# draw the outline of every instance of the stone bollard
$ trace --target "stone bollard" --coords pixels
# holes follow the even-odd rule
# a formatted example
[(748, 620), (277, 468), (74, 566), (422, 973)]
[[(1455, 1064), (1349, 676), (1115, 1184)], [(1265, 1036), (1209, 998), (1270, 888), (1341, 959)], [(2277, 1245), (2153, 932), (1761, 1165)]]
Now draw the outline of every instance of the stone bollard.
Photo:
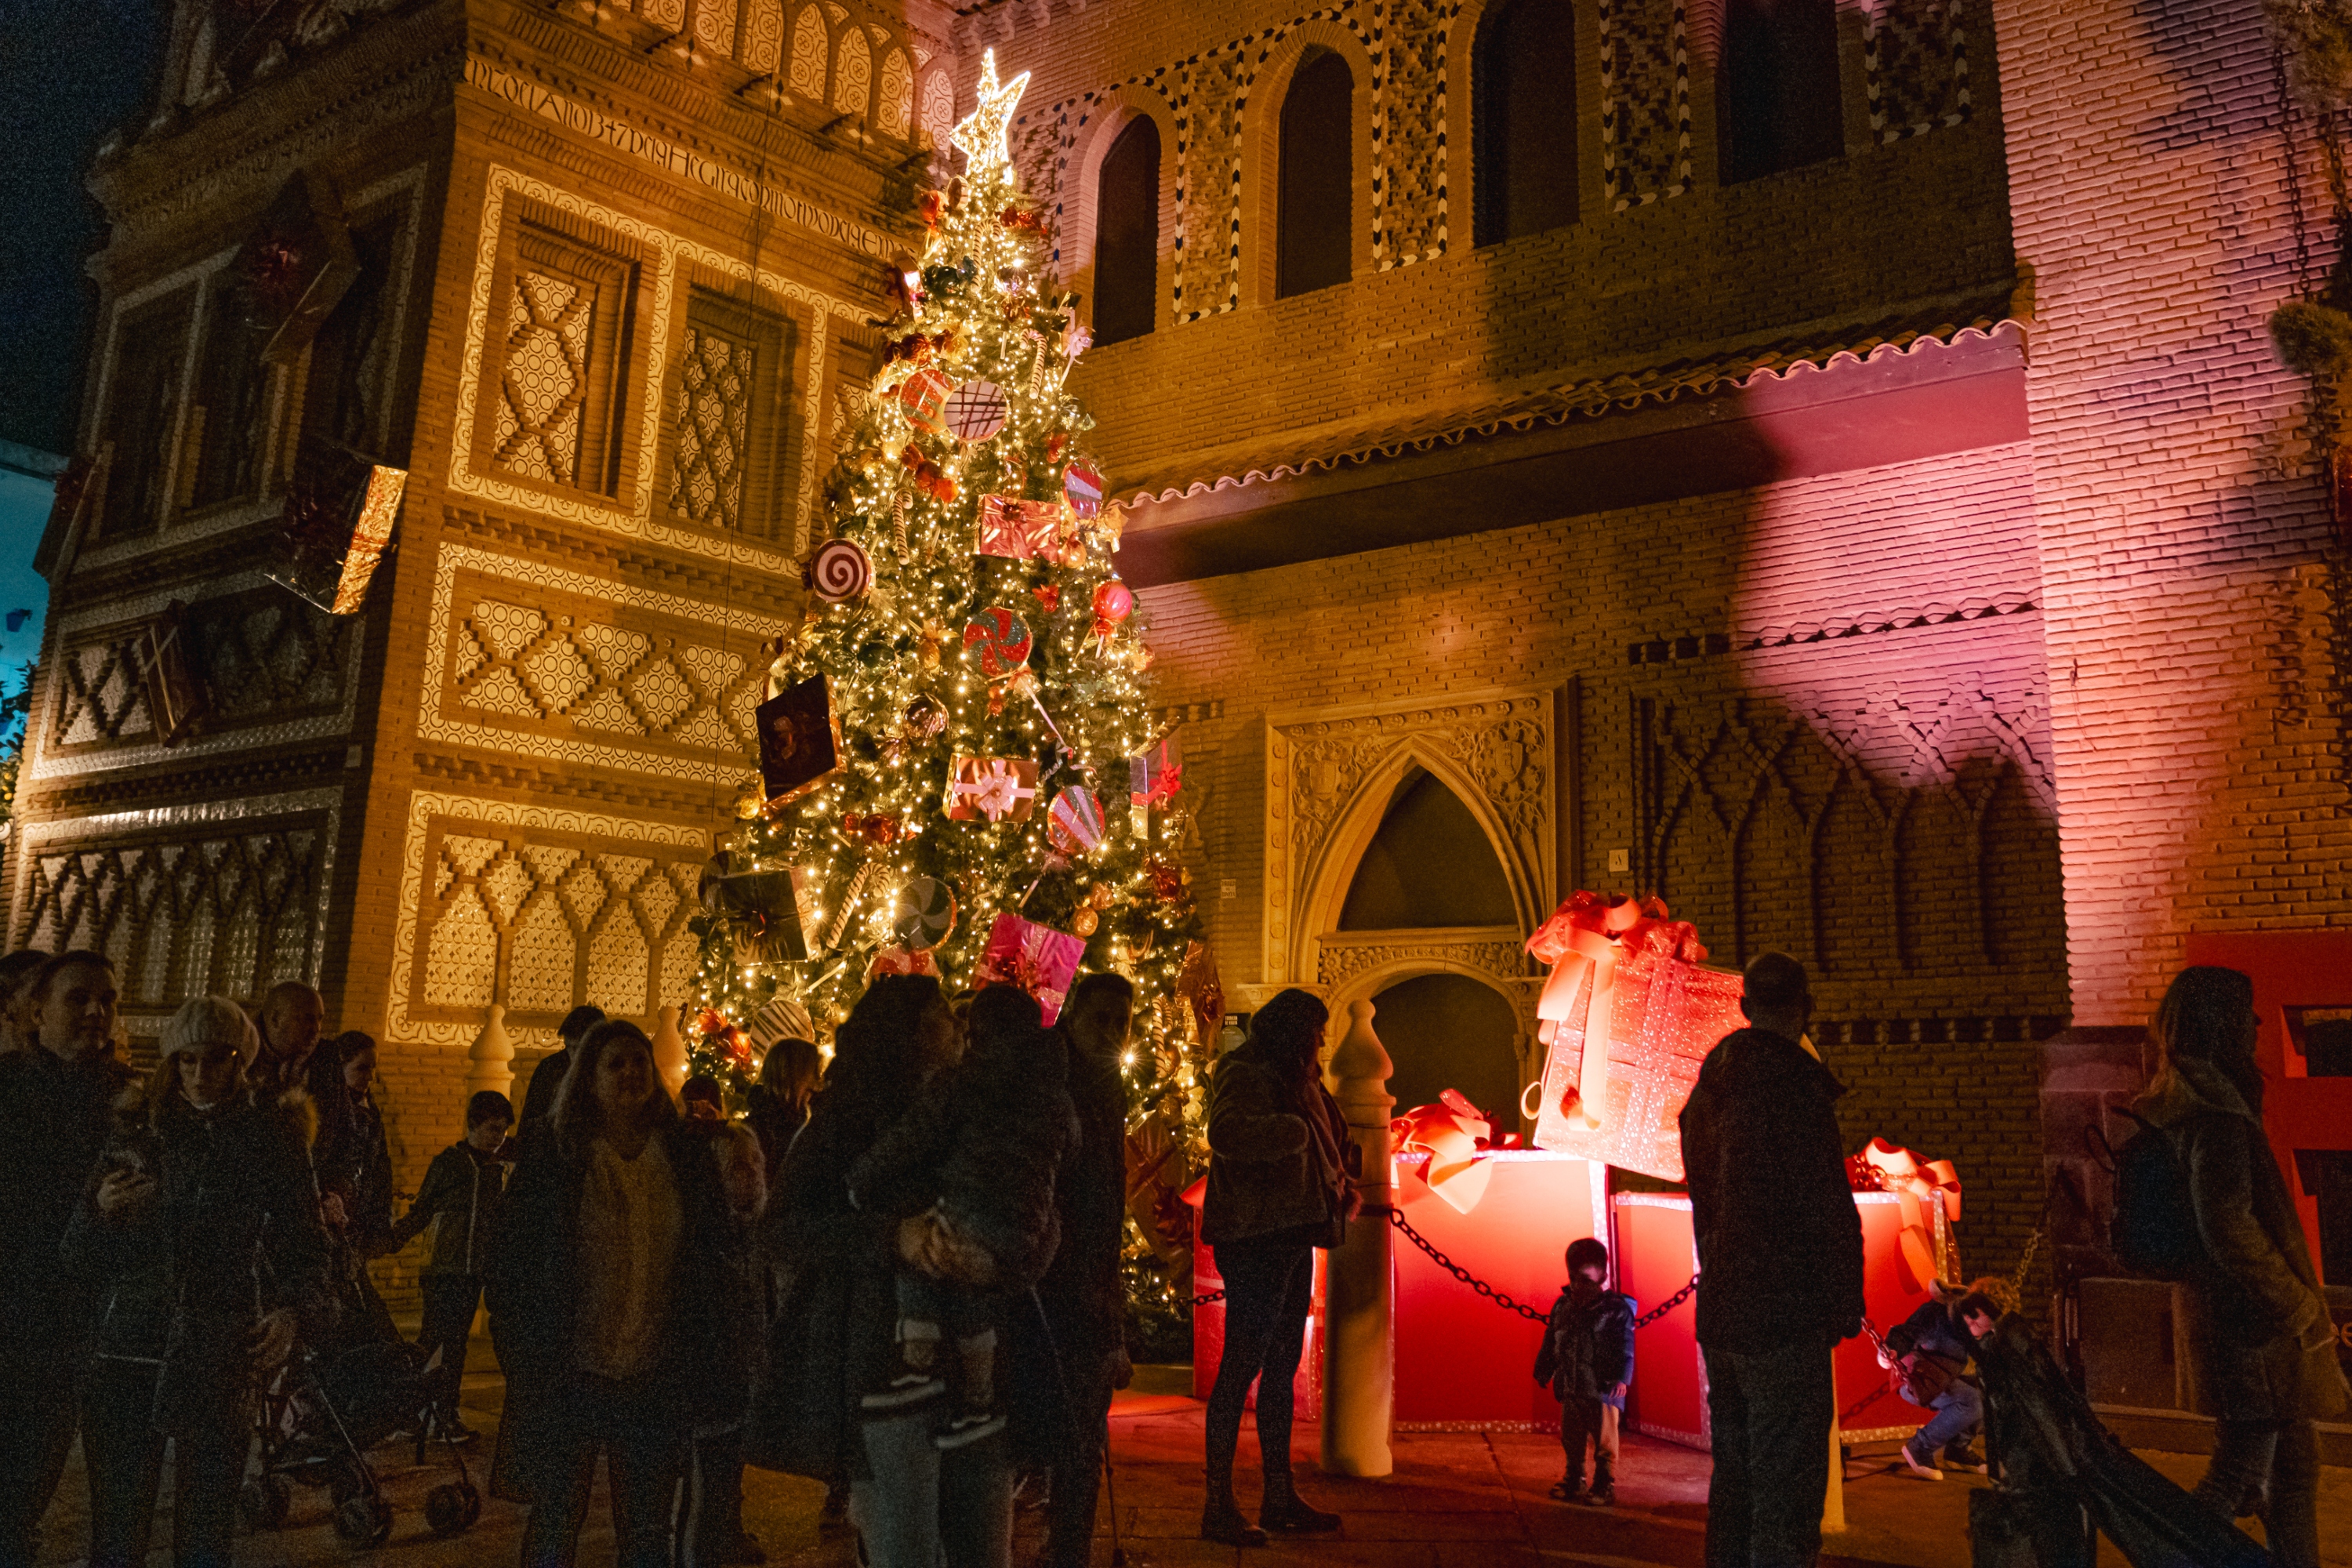
[(486, 1021), (468, 1051), (467, 1095), (488, 1089), (512, 1097), (514, 1048), (503, 1027), (504, 1005), (493, 1004), (488, 1008)]
[(658, 1008), (651, 1040), (654, 1064), (672, 1096), (677, 1095), (688, 1074), (688, 1056), (687, 1045), (679, 1026), (682, 1007), (678, 1005), (668, 1005)]
[(1344, 1244), (1328, 1254), (1320, 1466), (1326, 1473), (1366, 1478), (1388, 1476), (1393, 1468), (1390, 1440), (1393, 1396), (1393, 1350), (1390, 1205), (1392, 1200), (1389, 1121), (1395, 1101), (1385, 1088), (1393, 1065), (1370, 1025), (1374, 1008), (1369, 1000), (1349, 1004), (1350, 1026), (1329, 1063), (1335, 1095), (1363, 1158), (1360, 1192), (1367, 1212), (1349, 1225)]

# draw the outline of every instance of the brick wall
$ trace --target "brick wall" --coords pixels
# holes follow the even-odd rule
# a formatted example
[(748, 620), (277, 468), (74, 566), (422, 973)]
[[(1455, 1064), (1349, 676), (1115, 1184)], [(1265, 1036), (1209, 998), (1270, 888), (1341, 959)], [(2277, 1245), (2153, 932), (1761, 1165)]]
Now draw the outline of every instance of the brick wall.
[[(2352, 814), (2343, 728), (2345, 572), (2302, 428), (2309, 391), (2276, 362), (2263, 327), (2269, 311), (2317, 279), (2298, 270), (2292, 167), (2315, 222), (2326, 208), (2309, 124), (2296, 122), (2293, 164), (2259, 5), (2197, 3), (2157, 11), (2116, 1), (2003, 0), (1994, 7), (2007, 99), (2011, 194), (2020, 265), (2033, 278), (2032, 351), (2028, 383), (2065, 880), (2067, 937), (2076, 1020), (2090, 1026), (2143, 1023), (2180, 958), (2186, 931), (2343, 924), (2352, 914)], [(2311, 267), (2331, 260), (2321, 230)]]

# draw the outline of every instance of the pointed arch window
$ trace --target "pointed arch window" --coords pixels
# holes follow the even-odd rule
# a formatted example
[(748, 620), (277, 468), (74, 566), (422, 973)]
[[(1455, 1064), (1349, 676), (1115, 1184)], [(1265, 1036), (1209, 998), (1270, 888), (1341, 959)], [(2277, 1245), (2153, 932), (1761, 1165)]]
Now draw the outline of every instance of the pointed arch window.
[(1486, 833), (1463, 800), (1435, 775), (1416, 767), (1399, 784), (1375, 834), (1358, 864), (1337, 923), (1339, 931), (1515, 925), (1518, 917), (1507, 876)]
[(1094, 341), (1100, 345), (1143, 336), (1153, 331), (1156, 310), (1160, 141), (1156, 122), (1148, 115), (1138, 115), (1118, 136), (1098, 169), (1096, 214)]
[(1279, 119), (1276, 229), (1276, 297), (1287, 297), (1349, 281), (1351, 275), (1353, 77), (1344, 56), (1317, 46), (1304, 54), (1284, 100)]
[(1573, 8), (1557, 0), (1511, 0), (1486, 14), (1478, 32), (1474, 58), (1475, 244), (1486, 245), (1574, 224), (1579, 216), (1578, 123)]
[(1720, 182), (1727, 185), (1831, 159), (1843, 152), (1835, 0), (1727, 0), (1717, 84), (1718, 163)]

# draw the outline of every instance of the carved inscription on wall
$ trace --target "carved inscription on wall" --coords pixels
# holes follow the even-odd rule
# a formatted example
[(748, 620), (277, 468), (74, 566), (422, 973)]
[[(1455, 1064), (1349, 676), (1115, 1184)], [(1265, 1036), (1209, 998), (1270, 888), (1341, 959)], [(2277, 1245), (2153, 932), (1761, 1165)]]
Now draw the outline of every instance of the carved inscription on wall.
[(473, 1037), (491, 1003), (503, 1003), (519, 1045), (552, 1027), (574, 1005), (591, 1003), (614, 1015), (644, 1020), (659, 1005), (681, 1001), (695, 971), (696, 943), (686, 927), (709, 845), (701, 829), (539, 806), (421, 793), (412, 796), (394, 954), (395, 979), (389, 1029), (394, 1038), (459, 1044)]
[(52, 952), (81, 947), (106, 953), (117, 966), (125, 1011), (136, 1015), (167, 1015), (189, 997), (211, 993), (250, 998), (279, 980), (318, 980), (339, 795), (325, 791), (26, 825), (20, 829), (19, 909), (23, 942)]
[[(1553, 760), (1553, 696), (1548, 691), (1475, 692), (1445, 700), (1274, 715), (1268, 719), (1267, 829), (1264, 947), (1267, 984), (1319, 978), (1317, 942), (1335, 929), (1339, 900), (1398, 782), (1413, 767), (1427, 769), (1460, 797), (1487, 833), (1527, 930), (1549, 912), (1556, 856), (1557, 787)], [(1516, 978), (1525, 966), (1514, 958), (1497, 974)]]

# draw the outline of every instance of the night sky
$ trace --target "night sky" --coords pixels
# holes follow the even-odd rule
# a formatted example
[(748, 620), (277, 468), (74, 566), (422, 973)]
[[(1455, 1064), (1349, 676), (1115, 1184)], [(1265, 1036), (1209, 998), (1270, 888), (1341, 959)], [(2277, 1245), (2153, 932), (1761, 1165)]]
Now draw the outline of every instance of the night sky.
[(58, 453), (70, 454), (82, 367), (96, 296), (83, 262), (104, 238), (100, 208), (85, 191), (84, 177), (98, 146), (112, 130), (147, 115), (168, 27), (170, 0), (0, 0), (0, 143), (11, 151), (0, 163), (0, 437)]

